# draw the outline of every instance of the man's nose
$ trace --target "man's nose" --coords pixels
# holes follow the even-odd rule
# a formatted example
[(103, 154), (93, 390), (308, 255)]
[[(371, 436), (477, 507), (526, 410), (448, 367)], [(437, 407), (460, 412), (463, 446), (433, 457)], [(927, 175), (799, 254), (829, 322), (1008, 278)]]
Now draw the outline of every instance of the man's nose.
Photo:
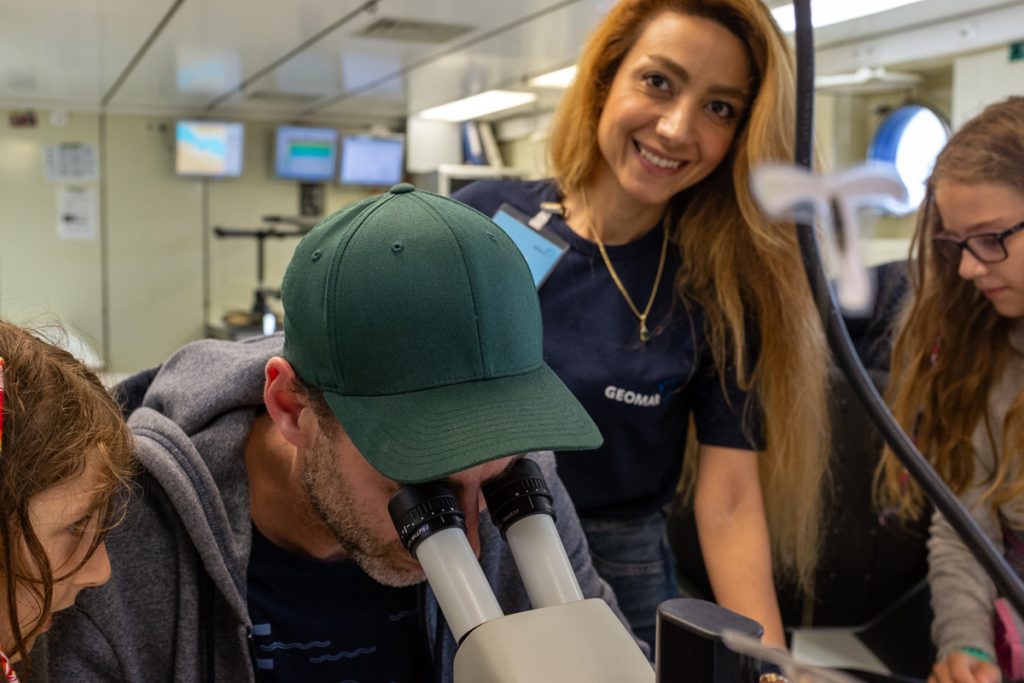
[(473, 489), (460, 492), (458, 496), (459, 504), (464, 516), (466, 525), (466, 534), (474, 554), (479, 558), (480, 552), (479, 521), (480, 515), (480, 510), (483, 500), (480, 489), (474, 487)]

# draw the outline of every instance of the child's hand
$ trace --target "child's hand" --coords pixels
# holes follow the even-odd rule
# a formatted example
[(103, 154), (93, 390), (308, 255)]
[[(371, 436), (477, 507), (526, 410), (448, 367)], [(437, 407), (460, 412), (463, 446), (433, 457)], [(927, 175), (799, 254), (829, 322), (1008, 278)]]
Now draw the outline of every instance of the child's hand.
[(928, 683), (1000, 683), (1002, 679), (999, 668), (995, 665), (962, 652), (953, 652), (942, 661), (935, 664), (932, 674), (928, 679)]

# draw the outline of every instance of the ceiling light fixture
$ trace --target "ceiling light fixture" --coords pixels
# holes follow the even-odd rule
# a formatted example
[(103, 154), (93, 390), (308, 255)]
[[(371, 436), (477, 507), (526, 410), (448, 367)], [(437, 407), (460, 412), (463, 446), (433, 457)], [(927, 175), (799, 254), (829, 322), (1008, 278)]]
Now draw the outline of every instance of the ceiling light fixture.
[[(923, 1), (924, 0), (860, 0), (854, 3), (847, 0), (812, 0), (812, 24), (814, 28), (840, 23)], [(793, 5), (788, 4), (771, 9), (771, 12), (784, 33), (792, 33), (795, 29), (795, 19)]]
[(819, 92), (870, 93), (894, 91), (911, 89), (921, 83), (922, 77), (918, 74), (889, 71), (883, 67), (861, 67), (852, 73), (844, 73), (819, 76), (815, 78), (815, 90)]
[(424, 119), (460, 122), (479, 118), (490, 114), (519, 106), (535, 101), (538, 96), (534, 93), (518, 91), (491, 90), (482, 93), (434, 107), (421, 111), (418, 116)]
[(536, 76), (527, 80), (527, 85), (535, 87), (544, 88), (565, 89), (571, 84), (576, 75), (577, 69), (577, 65), (570, 65), (570, 66)]

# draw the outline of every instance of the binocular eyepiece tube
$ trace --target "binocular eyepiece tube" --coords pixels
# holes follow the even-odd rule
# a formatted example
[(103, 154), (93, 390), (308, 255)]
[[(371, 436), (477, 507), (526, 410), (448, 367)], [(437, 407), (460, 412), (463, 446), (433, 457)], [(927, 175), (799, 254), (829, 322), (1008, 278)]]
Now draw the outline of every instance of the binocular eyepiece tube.
[(484, 485), (483, 491), (492, 519), (508, 543), (533, 608), (558, 605), (583, 599), (583, 595), (556, 528), (552, 497), (539, 466), (532, 460), (521, 458), (513, 464), (503, 476)]
[[(490, 681), (495, 683), (564, 681), (570, 683), (654, 683), (655, 673), (640, 647), (606, 601), (584, 598), (555, 524), (553, 498), (538, 463), (522, 457), (511, 464), (503, 474), (481, 487), (493, 522), (507, 542), (533, 608), (504, 616), (465, 535), (465, 519), (452, 492), (441, 482), (412, 485), (401, 489), (389, 502), (389, 510), (403, 543), (421, 563), (428, 582), (459, 646), (452, 666), (455, 683)], [(493, 529), (486, 529), (482, 537), (487, 544), (495, 542)]]
[[(407, 486), (398, 491), (389, 502), (389, 511), (403, 544), (420, 563), (457, 642), (477, 625), (504, 615), (466, 538), (465, 519), (454, 494), (443, 484), (437, 481)], [(520, 458), (500, 477), (484, 485), (483, 492), (493, 521), (507, 541), (533, 608), (557, 605), (584, 599), (556, 528), (551, 495), (539, 466), (531, 460)]]
[(403, 487), (389, 501), (389, 511), (402, 543), (420, 563), (456, 641), (460, 642), (472, 629), (488, 620), (503, 616), (501, 609), (469, 543), (466, 533), (465, 520), (456, 498), (449, 488), (436, 481)]

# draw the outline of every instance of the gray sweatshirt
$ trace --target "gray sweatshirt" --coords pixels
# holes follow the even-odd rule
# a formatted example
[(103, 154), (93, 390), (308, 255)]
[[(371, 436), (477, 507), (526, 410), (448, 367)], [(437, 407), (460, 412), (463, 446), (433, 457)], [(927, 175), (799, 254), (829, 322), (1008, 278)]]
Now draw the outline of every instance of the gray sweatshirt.
[[(932, 634), (939, 661), (958, 648), (973, 647), (994, 655), (993, 603), (997, 596), (995, 585), (941, 513), (936, 511), (933, 516), (928, 544), (929, 577), (934, 615)], [(1000, 507), (997, 515), (987, 503), (978, 503), (996, 466), (996, 457), (983, 424), (979, 424), (972, 437), (975, 454), (975, 483), (961, 495), (961, 502), (1000, 551), (1004, 552), (1003, 528), (1024, 529), (1024, 505), (1007, 503)], [(1011, 334), (1011, 340), (1016, 351), (1002, 377), (998, 378), (990, 394), (988, 407), (997, 447), (1002, 447), (1002, 429), (1009, 407), (1024, 388), (1024, 322), (1017, 322)], [(1024, 458), (1023, 449), (1014, 454), (1002, 454), (1019, 466)]]
[[(253, 421), (262, 411), (263, 368), (268, 358), (281, 352), (283, 338), (279, 335), (245, 342), (201, 341), (184, 346), (152, 375), (130, 379), (125, 383), (143, 398), (128, 420), (135, 435), (142, 471), (126, 520), (109, 535), (107, 545), (114, 575), (107, 585), (81, 594), (76, 608), (60, 614), (42, 646), (33, 651), (34, 680), (75, 681), (124, 681), (132, 683), (221, 681), (235, 683), (255, 680), (250, 655), (251, 622), (246, 603), (246, 576), (251, 543), (249, 493), (243, 450)], [(558, 528), (585, 597), (603, 597), (622, 620), (611, 590), (595, 573), (573, 506), (555, 472), (552, 454), (532, 454), (541, 465), (554, 497)], [(481, 565), (506, 615), (530, 608), (508, 546), (485, 514), (480, 519)], [(426, 585), (425, 630), (438, 681), (451, 681), (455, 643)]]

